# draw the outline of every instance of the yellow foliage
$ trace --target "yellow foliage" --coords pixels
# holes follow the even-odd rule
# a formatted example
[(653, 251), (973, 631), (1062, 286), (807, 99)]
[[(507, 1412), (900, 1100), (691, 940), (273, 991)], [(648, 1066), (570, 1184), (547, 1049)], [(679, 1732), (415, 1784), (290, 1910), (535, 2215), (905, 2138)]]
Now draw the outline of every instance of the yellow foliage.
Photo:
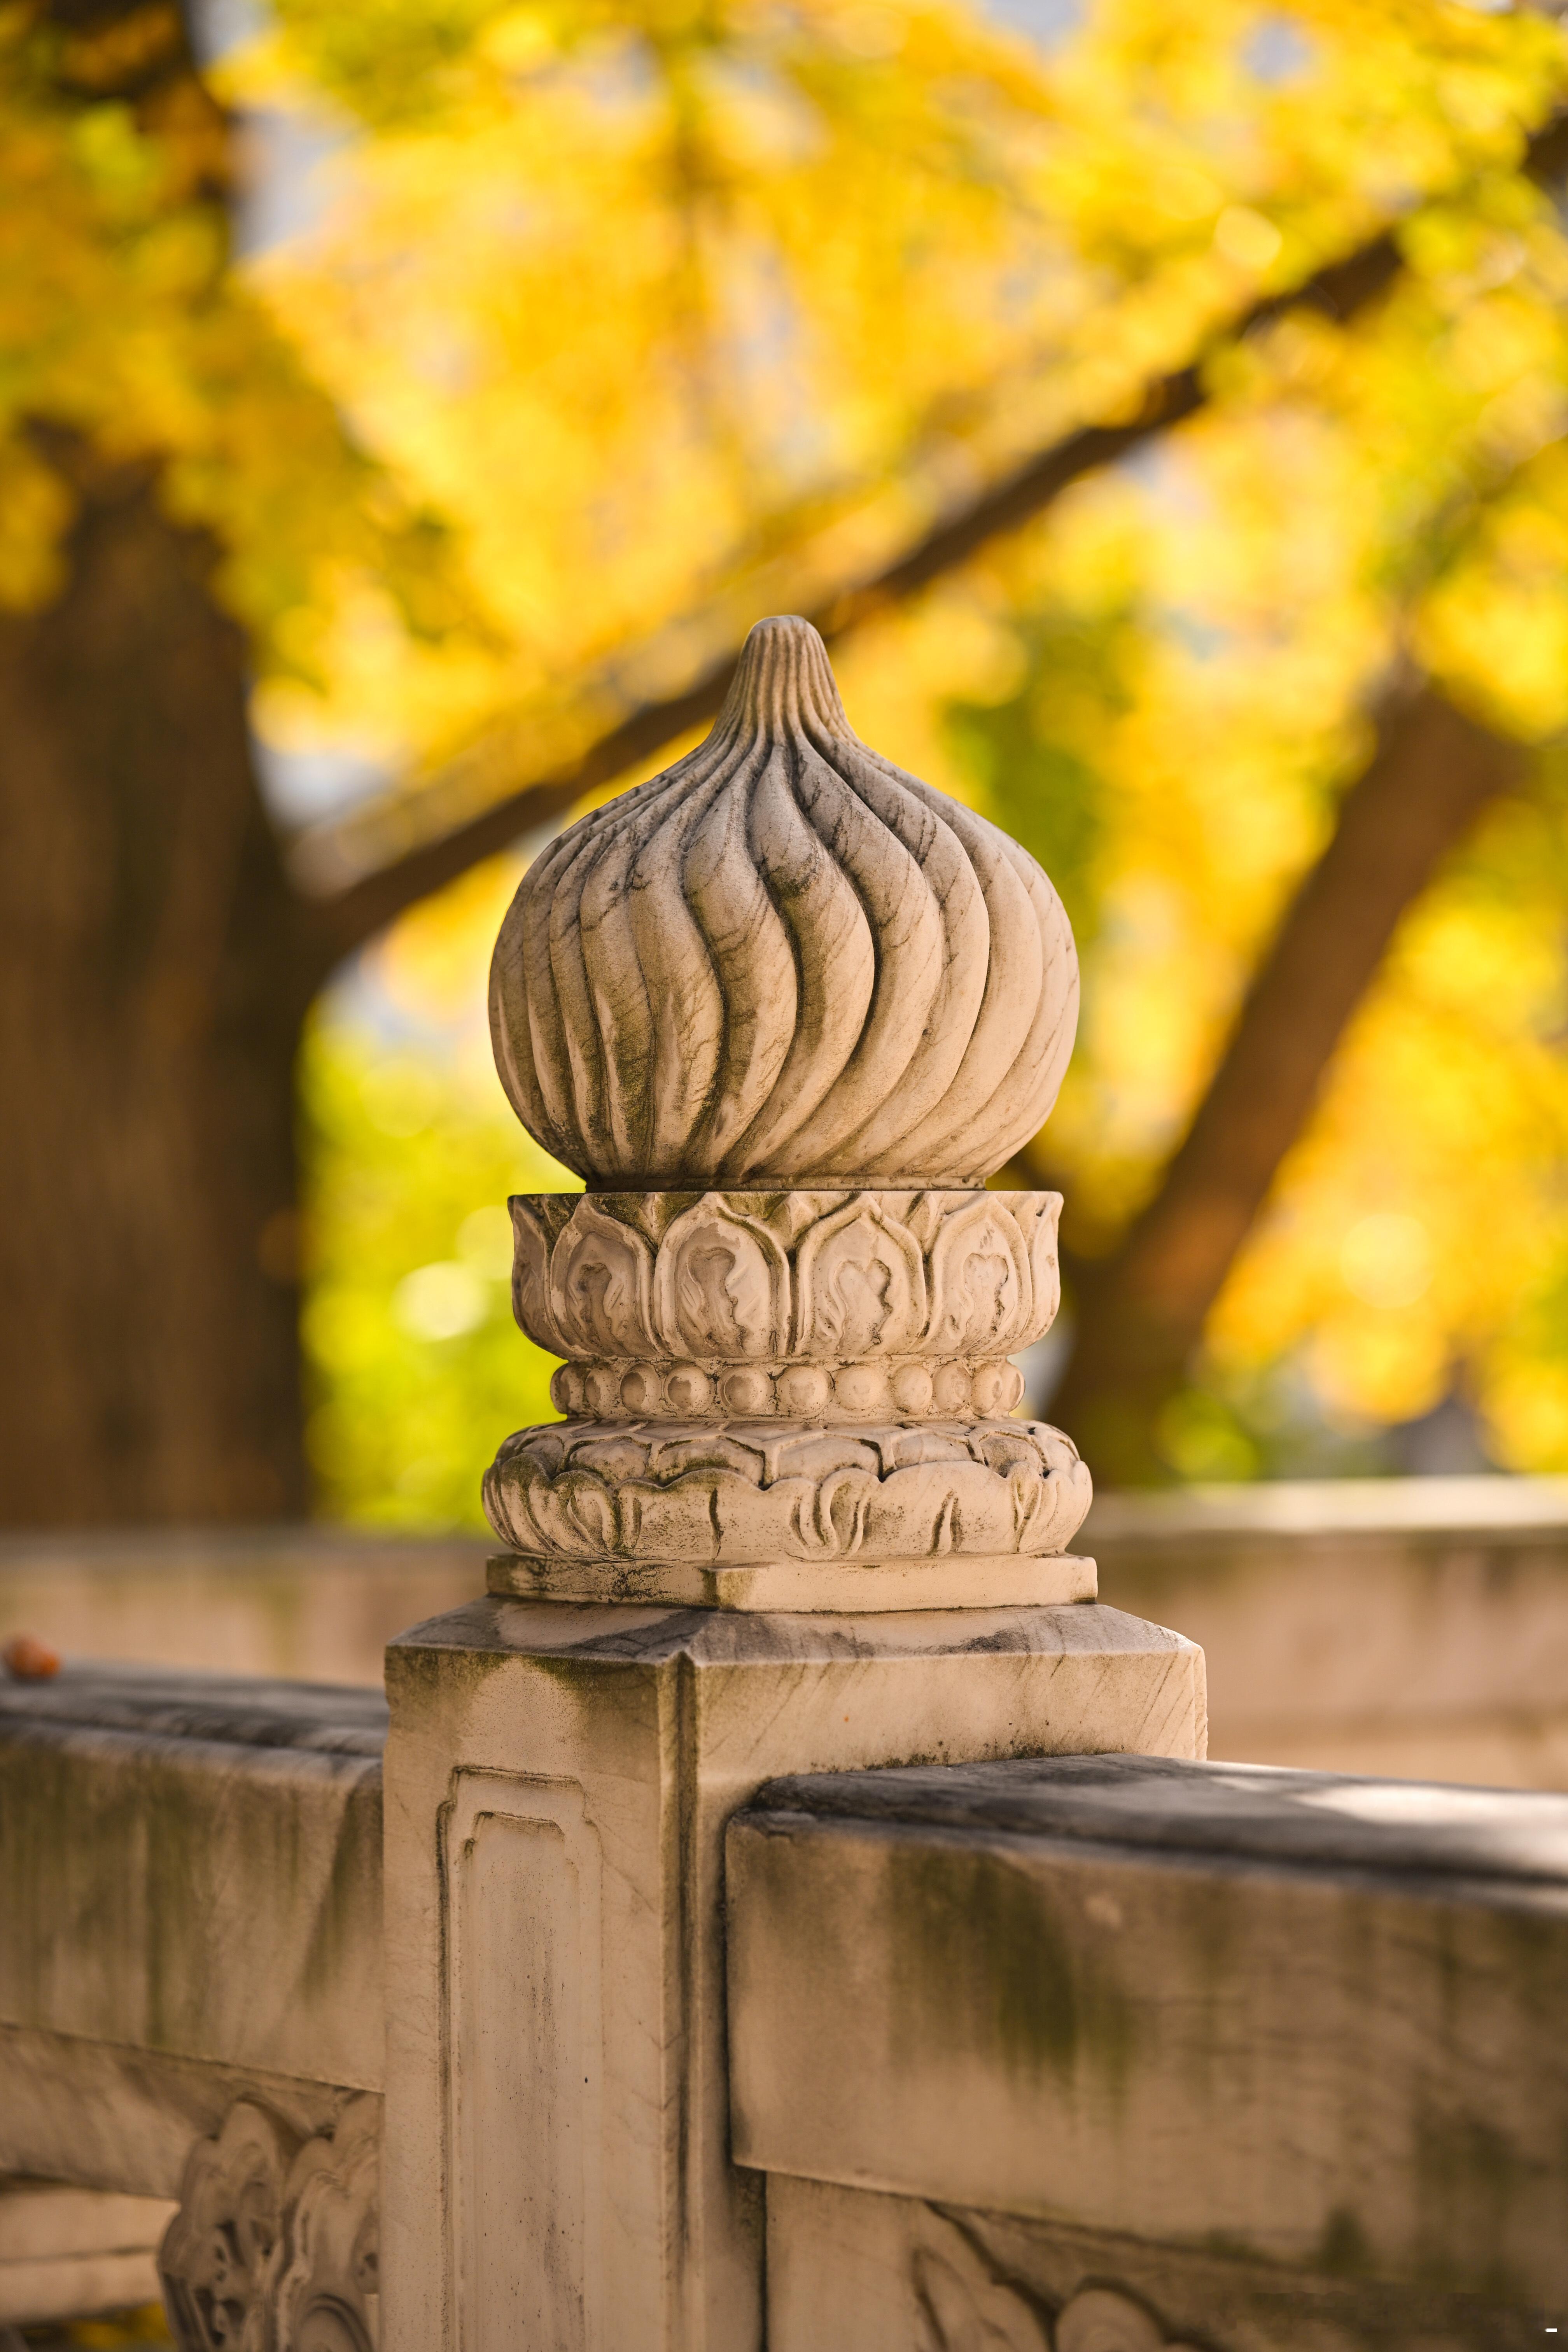
[[(1248, 975), (1370, 742), (1366, 707), (1393, 665), (1414, 656), (1497, 725), (1542, 741), (1568, 721), (1568, 242), (1552, 203), (1516, 168), (1526, 135), (1568, 92), (1564, 31), (1547, 14), (1404, 0), (1102, 0), (1047, 47), (956, 0), (279, 0), (268, 30), (216, 77), (228, 103), (289, 112), (331, 134), (310, 217), (283, 244), (235, 263), (174, 131), (51, 90), (26, 15), (1, 18), (0, 602), (35, 604), (53, 592), (70, 503), (37, 424), (67, 425), (109, 459), (154, 461), (173, 511), (212, 530), (269, 688), (258, 717), (281, 737), (349, 740), (408, 767), (491, 741), (498, 784), (561, 757), (605, 708), (685, 675), (761, 610), (797, 607), (874, 568), (950, 506), (1074, 424), (1136, 415), (1148, 375), (1200, 358), (1212, 397), (1203, 415), (846, 646), (840, 664), (850, 712), (879, 748), (997, 814), (1058, 872), (1085, 944), (1083, 1044), (1047, 1140), (1070, 1185), (1079, 1247), (1102, 1249), (1152, 1187), (1212, 1067)], [(1529, 809), (1502, 811), (1408, 921), (1213, 1322), (1209, 1399), (1180, 1403), (1167, 1433), (1172, 1459), (1242, 1470), (1275, 1458), (1245, 1399), (1286, 1366), (1345, 1427), (1412, 1416), (1463, 1380), (1488, 1410), (1500, 1459), (1568, 1465), (1568, 1218), (1556, 1176), (1565, 1136), (1563, 803), (1550, 774)], [(318, 1385), (311, 1440), (334, 1507), (415, 1517), (465, 1509), (484, 1423), (542, 1406), (542, 1368), (507, 1334), (483, 1219), (506, 1181), (550, 1181), (479, 1106), (483, 961), (515, 864), (500, 862), (407, 919), (371, 961), (367, 991), (341, 999), (310, 1048), (317, 1269), (307, 1326)], [(1391, 297), (1346, 327), (1311, 310), (1233, 343), (1224, 322), (1394, 221), (1408, 264)], [(379, 1238), (355, 1272), (362, 1211)]]

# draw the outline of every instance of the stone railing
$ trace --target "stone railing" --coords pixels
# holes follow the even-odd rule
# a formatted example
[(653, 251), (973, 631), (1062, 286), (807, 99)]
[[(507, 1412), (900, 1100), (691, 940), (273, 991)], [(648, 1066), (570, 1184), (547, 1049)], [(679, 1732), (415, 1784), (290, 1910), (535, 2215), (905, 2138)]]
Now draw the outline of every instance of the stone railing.
[[(1097, 1559), (1100, 1597), (1132, 1613), (1184, 1628), (1208, 1658), (1211, 1752), (1226, 1758), (1380, 1775), (1568, 1790), (1568, 1480), (1492, 1475), (1266, 1484), (1096, 1498), (1076, 1544)], [(256, 1529), (98, 1532), (0, 1537), (0, 1640), (30, 1630), (67, 1654), (114, 1656), (235, 1673), (381, 1685), (385, 1643), (405, 1625), (458, 1605), (484, 1583), (487, 1546), (480, 1538), (401, 1538), (322, 1526)]]
[[(770, 2352), (1509, 2352), (1568, 2324), (1568, 2055), (1559, 2021), (1568, 1973), (1568, 1799), (1133, 1758), (1074, 1757), (795, 1776), (768, 1782), (729, 1818), (722, 1893), (730, 2157), (760, 2216)], [(81, 2312), (163, 2291), (178, 2341), (193, 2352), (372, 2352), (382, 2332), (381, 1707), (367, 1694), (69, 1668), (47, 1687), (0, 1689), (0, 1806), (21, 1868), (0, 1928), (0, 2168), (32, 2177), (0, 2192), (0, 2323)], [(576, 2229), (600, 2234), (582, 2323), (492, 2316), (464, 2340), (532, 2352), (586, 2341), (613, 2294), (592, 2174), (573, 2158), (573, 2130), (597, 2122), (611, 2183), (617, 2122), (594, 2074), (606, 2006), (560, 1945), (593, 1930), (577, 1892), (607, 1808), (570, 1809), (548, 1782), (468, 1794), (452, 1821), (473, 1967), (472, 1931), (518, 1938), (533, 2006), (462, 2021), (472, 2129), (504, 2138), (514, 2219), (541, 2270), (567, 2232), (541, 2228), (573, 2196)], [(597, 2097), (574, 2101), (564, 2080), (566, 2033)], [(472, 1878), (515, 1897), (497, 1920), (474, 1906)], [(599, 1985), (616, 1913), (598, 1874)], [(676, 1650), (663, 1664), (710, 1680), (717, 1662)], [(634, 1690), (655, 1653), (618, 1660)]]
[[(1435, 2325), (1409, 2269), (1433, 2215), (1479, 2193), (1488, 2152), (1519, 2215), (1454, 2237), (1499, 2326), (1556, 2278), (1538, 2222), (1563, 2119), (1553, 2064), (1537, 2064), (1538, 2126), (1499, 2095), (1455, 2102), (1417, 2056), (1378, 2073), (1367, 2017), (1458, 2046), (1470, 1985), (1492, 2074), (1511, 2084), (1561, 1973), (1549, 1872), (1478, 1874), (1474, 1840), (1436, 1893), (1408, 1860), (1399, 1897), (1321, 1891), (1370, 1862), (1268, 1844), (1258, 1804), (1237, 1831), (1206, 1778), (1204, 1654), (1182, 1635), (1105, 1604), (1076, 1536), (1090, 1500), (1088, 1474), (1062, 1433), (1017, 1417), (1010, 1355), (1055, 1312), (1055, 1196), (984, 1187), (1048, 1112), (1070, 1050), (1078, 990), (1070, 934), (1050, 883), (1016, 845), (858, 742), (810, 628), (762, 624), (710, 740), (671, 771), (574, 825), (528, 872), (498, 943), (491, 990), (498, 1067), (521, 1117), (588, 1192), (513, 1203), (519, 1319), (563, 1356), (558, 1422), (510, 1437), (489, 1475), (489, 1588), (390, 1643), (385, 1694), (73, 1670), (0, 1703), (16, 1896), (0, 1918), (0, 2166), (73, 2188), (174, 2201), (158, 2266), (182, 2352), (727, 2352), (848, 2343), (1129, 2352), (1176, 2339), (1262, 2352), (1265, 2305), (1196, 2298), (1183, 2261), (1286, 2265), (1284, 2294), (1339, 2273), (1386, 2299), (1323, 2344), (1415, 2342)], [(1427, 2096), (1423, 2137), (1374, 2115), (1364, 2162), (1336, 2120), (1355, 2074), (1378, 2098)], [(1143, 1780), (1058, 1787), (1040, 1759), (1112, 1754), (1166, 1759)], [(1362, 1816), (1328, 1783), (1296, 1807), (1309, 1824)], [(1306, 2164), (1292, 2240), (1281, 2152), (1292, 2133)]]
[(377, 2175), (384, 2068), (381, 1784), (386, 1708), (379, 1694), (122, 1668), (69, 1668), (51, 1681), (0, 1686), (0, 1806), (6, 1885), (0, 1910), (0, 2169), (26, 2184), (0, 2196), (0, 2320), (39, 2320), (132, 2301), (153, 2291), (153, 2255), (179, 2342), (190, 2352), (367, 2352), (376, 2340)]
[(1568, 1799), (1129, 1758), (1087, 1758), (789, 1779), (768, 1787), (729, 1826), (728, 1910), (733, 2148), (739, 2162), (766, 2170), (769, 2352), (1260, 2352), (1264, 2349), (1522, 2352), (1568, 2330)]

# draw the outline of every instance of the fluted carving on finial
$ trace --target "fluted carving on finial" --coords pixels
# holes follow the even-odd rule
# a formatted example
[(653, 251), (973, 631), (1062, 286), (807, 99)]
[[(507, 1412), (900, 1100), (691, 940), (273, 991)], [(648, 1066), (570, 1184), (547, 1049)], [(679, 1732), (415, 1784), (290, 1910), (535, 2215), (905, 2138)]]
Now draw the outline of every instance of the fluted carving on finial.
[(848, 726), (821, 639), (805, 620), (784, 616), (752, 629), (725, 706), (706, 742), (666, 772), (571, 826), (528, 870), (502, 927), (491, 971), (491, 1016), (498, 1066), (517, 1115), (543, 1146), (594, 1184), (980, 1182), (1037, 1130), (1052, 1106), (1073, 1045), (1079, 983), (1070, 930), (1057, 894), (1037, 863), (996, 828), (868, 750)]

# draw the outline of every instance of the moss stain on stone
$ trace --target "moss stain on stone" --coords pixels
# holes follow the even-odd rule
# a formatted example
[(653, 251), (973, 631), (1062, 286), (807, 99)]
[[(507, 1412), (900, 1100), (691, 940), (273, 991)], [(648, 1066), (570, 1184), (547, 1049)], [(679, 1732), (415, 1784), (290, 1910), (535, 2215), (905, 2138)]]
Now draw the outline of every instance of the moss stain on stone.
[(931, 2044), (997, 2053), (1006, 2066), (1037, 2078), (1049, 2072), (1063, 2084), (1089, 2074), (1120, 2100), (1137, 2054), (1137, 2015), (1101, 1948), (1077, 1934), (1066, 1897), (1006, 1852), (923, 1839), (894, 1845), (885, 1865), (886, 1935), (896, 1959), (893, 1985), (896, 2034), (914, 2062)]

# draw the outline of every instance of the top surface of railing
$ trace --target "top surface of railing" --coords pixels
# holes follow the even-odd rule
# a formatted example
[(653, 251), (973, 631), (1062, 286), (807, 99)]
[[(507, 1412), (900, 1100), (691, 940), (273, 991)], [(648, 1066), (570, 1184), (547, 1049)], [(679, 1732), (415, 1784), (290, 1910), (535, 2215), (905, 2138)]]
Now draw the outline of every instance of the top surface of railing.
[(1260, 1766), (1101, 1755), (1018, 1759), (996, 1762), (790, 1777), (766, 1784), (752, 1801), (750, 1816), (782, 1815), (962, 1833), (1081, 1841), (1280, 1863), (1539, 1881), (1568, 1881), (1568, 1796), (1381, 1780)]
[(163, 1740), (176, 1739), (379, 1758), (386, 1738), (387, 1708), (383, 1692), (363, 1687), (300, 1683), (272, 1678), (193, 1673), (146, 1665), (91, 1661), (68, 1661), (58, 1675), (46, 1680), (0, 1682), (0, 1740), (10, 1730), (29, 1726), (111, 1731)]
[(1327, 1535), (1402, 1535), (1452, 1537), (1568, 1532), (1568, 1478), (1491, 1475), (1276, 1481), (1197, 1486), (1152, 1491), (1098, 1493), (1082, 1533), (1086, 1549), (1100, 1544), (1184, 1541), (1195, 1538), (1309, 1538)]

